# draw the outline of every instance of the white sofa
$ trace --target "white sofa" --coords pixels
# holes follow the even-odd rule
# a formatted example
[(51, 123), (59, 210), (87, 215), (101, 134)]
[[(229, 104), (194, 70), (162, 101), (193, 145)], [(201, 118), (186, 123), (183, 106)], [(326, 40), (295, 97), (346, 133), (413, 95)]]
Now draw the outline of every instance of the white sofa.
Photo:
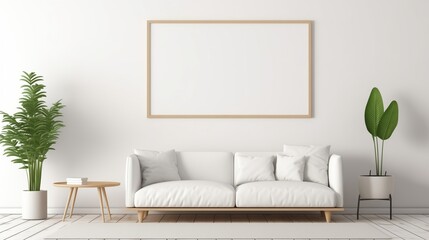
[[(128, 157), (126, 163), (126, 177), (125, 181), (126, 201), (126, 207), (131, 208), (138, 211), (138, 218), (141, 223), (150, 211), (319, 211), (324, 214), (327, 222), (330, 222), (332, 211), (343, 211), (343, 194), (342, 161), (339, 155), (330, 155), (328, 167), (328, 186), (311, 182), (279, 181), (268, 181), (250, 182), (236, 186), (234, 176), (234, 153), (230, 152), (176, 152), (180, 181), (171, 181), (152, 184), (142, 188), (142, 173), (138, 156), (133, 154)], [(276, 156), (277, 152), (248, 152), (239, 154), (262, 156)]]

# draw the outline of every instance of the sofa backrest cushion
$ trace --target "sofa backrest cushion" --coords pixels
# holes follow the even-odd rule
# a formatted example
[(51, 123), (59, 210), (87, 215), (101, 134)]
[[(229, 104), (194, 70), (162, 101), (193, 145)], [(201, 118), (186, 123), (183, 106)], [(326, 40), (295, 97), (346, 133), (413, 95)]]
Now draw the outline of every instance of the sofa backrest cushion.
[(237, 155), (234, 160), (234, 182), (236, 186), (246, 183), (250, 182), (263, 181), (275, 181), (274, 170), (274, 156), (253, 156)]
[(161, 152), (135, 149), (134, 152), (139, 160), (142, 173), (142, 187), (148, 186), (148, 185), (161, 182), (170, 181), (176, 181), (181, 180), (178, 171), (178, 167), (177, 158), (175, 150), (170, 150), (165, 152)]
[(283, 181), (300, 181), (302, 182), (304, 178), (304, 173), (306, 160), (305, 156), (300, 156), (294, 157), (282, 154), (277, 154), (276, 165), (275, 172), (276, 180)]
[(177, 156), (178, 164), (179, 174), (182, 180), (205, 180), (219, 182), (228, 184), (233, 185), (234, 178), (233, 176), (234, 174), (233, 153), (229, 152), (176, 152)]
[(322, 184), (328, 186), (328, 166), (330, 154), (330, 145), (323, 146), (307, 145), (284, 145), (284, 149), (283, 154), (294, 157), (305, 156), (306, 160), (305, 168), (304, 173), (304, 181), (308, 181)]
[(239, 171), (242, 170), (236, 167), (238, 163), (236, 159), (240, 159), (239, 156), (259, 157), (267, 157), (274, 158), (274, 167), (277, 154), (282, 152), (236, 152), (234, 158), (234, 185), (236, 186), (240, 184), (241, 183), (241, 179), (239, 179), (240, 174)]

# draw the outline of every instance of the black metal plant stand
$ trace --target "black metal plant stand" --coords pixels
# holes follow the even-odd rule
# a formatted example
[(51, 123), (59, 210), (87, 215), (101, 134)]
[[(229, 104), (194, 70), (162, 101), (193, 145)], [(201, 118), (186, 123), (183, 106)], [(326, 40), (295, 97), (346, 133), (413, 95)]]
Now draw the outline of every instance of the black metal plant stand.
[(365, 199), (361, 198), (360, 194), (358, 200), (357, 215), (357, 219), (359, 219), (360, 202), (360, 201), (373, 200), (383, 200), (390, 201), (390, 220), (392, 220), (392, 198), (391, 194), (389, 194), (389, 198), (373, 199), (374, 198), (369, 199)]

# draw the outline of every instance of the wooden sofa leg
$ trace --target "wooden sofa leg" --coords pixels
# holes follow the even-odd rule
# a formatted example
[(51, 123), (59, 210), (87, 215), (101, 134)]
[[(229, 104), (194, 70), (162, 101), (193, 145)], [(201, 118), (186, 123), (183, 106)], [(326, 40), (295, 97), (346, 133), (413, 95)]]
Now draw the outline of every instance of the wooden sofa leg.
[(148, 213), (148, 211), (138, 211), (138, 222), (141, 223), (142, 223), (145, 218), (147, 217)]
[(332, 212), (330, 211), (324, 211), (325, 218), (327, 223), (330, 223), (331, 222)]

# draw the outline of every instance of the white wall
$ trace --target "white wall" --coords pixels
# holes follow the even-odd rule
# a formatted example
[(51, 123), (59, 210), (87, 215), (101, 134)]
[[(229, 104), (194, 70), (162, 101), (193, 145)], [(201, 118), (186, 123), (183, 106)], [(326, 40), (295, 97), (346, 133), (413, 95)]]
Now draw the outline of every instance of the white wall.
[[(0, 5), (0, 109), (9, 112), (15, 111), (20, 93), (18, 78), (22, 70), (35, 71), (45, 77), (50, 102), (61, 98), (66, 105), (65, 114), (66, 127), (54, 152), (50, 153), (44, 169), (43, 188), (49, 190), (49, 206), (61, 208), (65, 202), (66, 190), (52, 187), (52, 182), (62, 180), (69, 176), (87, 176), (91, 179), (123, 181), (125, 158), (133, 148), (226, 151), (279, 151), (283, 143), (296, 144), (331, 144), (333, 151), (344, 156), (346, 207), (355, 207), (357, 194), (357, 178), (373, 167), (372, 142), (363, 123), (363, 110), (372, 86), (379, 86), (386, 101), (397, 99), (400, 107), (400, 121), (396, 132), (386, 144), (385, 168), (396, 177), (395, 207), (429, 207), (429, 184), (426, 176), (429, 165), (429, 98), (427, 92), (429, 88), (429, 2), (424, 0), (349, 0), (176, 0), (128, 1), (112, 0), (17, 0), (11, 1), (1, 0)], [(145, 19), (314, 19), (314, 118), (308, 119), (147, 119), (146, 114)], [(0, 207), (20, 207), (20, 191), (26, 187), (24, 172), (2, 157), (0, 164)], [(79, 193), (76, 207), (98, 207), (95, 191), (86, 190)], [(112, 207), (124, 207), (124, 190), (123, 186), (108, 190)]]

